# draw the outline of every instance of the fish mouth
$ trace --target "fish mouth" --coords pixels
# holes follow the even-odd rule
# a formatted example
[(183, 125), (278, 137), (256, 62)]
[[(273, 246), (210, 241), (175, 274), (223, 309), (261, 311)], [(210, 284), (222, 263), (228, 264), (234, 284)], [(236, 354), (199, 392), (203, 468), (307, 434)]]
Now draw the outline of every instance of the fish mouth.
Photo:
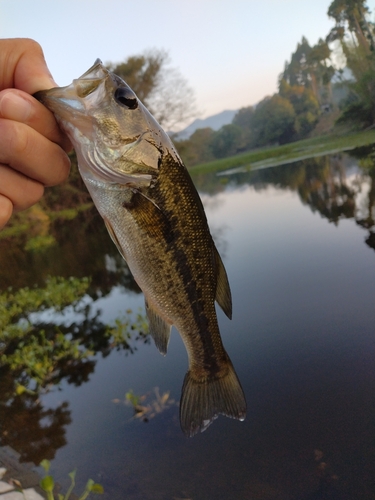
[[(109, 72), (103, 65), (101, 60), (97, 59), (92, 67), (77, 79), (74, 79), (70, 85), (63, 87), (57, 87), (36, 92), (33, 96), (43, 104), (47, 106), (51, 111), (57, 114), (63, 119), (72, 118), (72, 111), (74, 116), (78, 113), (84, 113), (86, 109), (83, 99), (98, 90), (103, 81), (110, 76)], [(95, 101), (99, 101), (101, 97), (101, 92), (97, 92), (100, 94), (95, 96)]]

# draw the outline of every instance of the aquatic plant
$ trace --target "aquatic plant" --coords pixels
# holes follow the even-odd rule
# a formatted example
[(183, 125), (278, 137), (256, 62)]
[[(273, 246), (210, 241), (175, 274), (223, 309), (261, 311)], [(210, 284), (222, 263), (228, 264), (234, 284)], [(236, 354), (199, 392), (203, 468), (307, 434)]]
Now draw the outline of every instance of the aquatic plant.
[[(50, 467), (50, 462), (47, 460), (43, 460), (39, 465), (45, 470), (45, 476), (41, 479), (40, 483), (40, 487), (47, 493), (47, 500), (55, 500), (56, 497), (54, 495), (55, 482), (52, 475), (48, 474)], [(104, 490), (101, 484), (96, 483), (91, 479), (89, 479), (86, 484), (84, 491), (82, 493), (78, 498), (78, 500), (85, 500), (91, 493), (100, 494), (104, 493)], [(74, 470), (68, 474), (71, 481), (70, 487), (68, 489), (65, 495), (60, 493), (59, 492), (57, 496), (58, 500), (68, 500), (73, 492), (76, 483), (75, 482), (76, 470)]]
[[(160, 394), (159, 387), (154, 387), (153, 390), (143, 395), (134, 394), (133, 390), (131, 388), (125, 395), (124, 404), (133, 408), (134, 413), (133, 418), (146, 422), (165, 411), (174, 406), (178, 406), (178, 403), (174, 399), (170, 397), (170, 391), (167, 391)], [(119, 399), (115, 399), (111, 401), (117, 404), (122, 401)]]

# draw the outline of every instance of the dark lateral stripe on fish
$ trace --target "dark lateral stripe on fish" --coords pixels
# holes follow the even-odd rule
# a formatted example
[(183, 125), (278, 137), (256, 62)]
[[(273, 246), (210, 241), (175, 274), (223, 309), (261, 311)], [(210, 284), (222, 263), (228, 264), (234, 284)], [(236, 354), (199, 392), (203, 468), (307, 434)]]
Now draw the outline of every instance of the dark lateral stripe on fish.
[(220, 367), (217, 362), (217, 358), (218, 354), (213, 342), (213, 335), (209, 335), (210, 321), (205, 312), (205, 305), (201, 291), (197, 289), (193, 274), (185, 256), (185, 253), (180, 249), (175, 247), (173, 250), (177, 269), (184, 283), (186, 292), (191, 306), (195, 323), (201, 330), (199, 337), (201, 349), (200, 350), (203, 355), (203, 360), (204, 368), (209, 371), (211, 375), (219, 371)]
[[(173, 210), (165, 212), (166, 218), (169, 222), (170, 235), (164, 235), (167, 246), (166, 251), (173, 253), (173, 259), (176, 264), (176, 269), (182, 278), (185, 291), (188, 297), (197, 330), (200, 330), (199, 338), (200, 356), (204, 369), (212, 375), (220, 371), (219, 356), (225, 352), (220, 341), (214, 304), (206, 304), (202, 292), (196, 281), (197, 277), (197, 269), (193, 270), (189, 264), (189, 256), (185, 253), (185, 248), (190, 249), (189, 241), (185, 241), (183, 247), (179, 243), (178, 239), (181, 233), (180, 226), (181, 222)], [(157, 191), (154, 195), (156, 199), (160, 200), (160, 205), (166, 207), (171, 204), (171, 194), (174, 190), (172, 185), (182, 179), (177, 167), (185, 167), (178, 163), (168, 154), (160, 165), (160, 176), (166, 176), (170, 184), (168, 189), (158, 190), (158, 182), (153, 189)], [(207, 232), (208, 240), (213, 248), (214, 244), (210, 235), (206, 218), (201, 200), (189, 175), (182, 178), (189, 194), (201, 212), (202, 230)], [(214, 339), (219, 342), (222, 353), (215, 348)], [(216, 271), (214, 264), (215, 260), (213, 254), (212, 259), (212, 274)], [(211, 322), (205, 311), (211, 310), (212, 314)], [(202, 268), (198, 271), (203, 275), (209, 270)], [(210, 331), (210, 324), (212, 330), (213, 324), (216, 331)], [(172, 171), (176, 171), (176, 178), (172, 175)], [(187, 218), (193, 214), (186, 214)], [(207, 249), (208, 253), (213, 250)], [(168, 174), (163, 171), (168, 170)]]
[[(200, 352), (200, 357), (204, 367), (212, 376), (220, 370), (219, 364), (217, 363), (219, 354), (215, 348), (213, 340), (215, 332), (210, 332), (210, 323), (213, 323), (205, 313), (206, 308), (205, 300), (202, 296), (202, 290), (199, 289), (194, 278), (194, 274), (189, 264), (183, 249), (179, 248), (174, 238), (168, 246), (168, 251), (172, 252), (177, 271), (181, 277), (184, 285), (184, 289), (191, 307), (196, 328), (200, 330), (199, 338)], [(214, 305), (208, 305), (213, 309), (212, 314), (215, 314), (215, 322), (216, 320), (216, 314), (214, 309)], [(172, 225), (171, 231), (174, 232)]]

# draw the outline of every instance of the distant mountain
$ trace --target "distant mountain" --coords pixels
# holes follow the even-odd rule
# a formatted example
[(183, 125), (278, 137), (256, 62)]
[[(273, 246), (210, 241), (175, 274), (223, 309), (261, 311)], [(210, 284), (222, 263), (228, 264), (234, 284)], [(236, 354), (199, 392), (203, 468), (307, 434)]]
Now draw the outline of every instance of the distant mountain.
[(191, 124), (181, 131), (174, 137), (178, 140), (188, 139), (197, 129), (205, 128), (209, 127), (215, 130), (219, 130), (223, 125), (230, 124), (238, 110), (225, 110), (219, 113), (208, 117), (204, 119), (199, 119), (194, 120)]

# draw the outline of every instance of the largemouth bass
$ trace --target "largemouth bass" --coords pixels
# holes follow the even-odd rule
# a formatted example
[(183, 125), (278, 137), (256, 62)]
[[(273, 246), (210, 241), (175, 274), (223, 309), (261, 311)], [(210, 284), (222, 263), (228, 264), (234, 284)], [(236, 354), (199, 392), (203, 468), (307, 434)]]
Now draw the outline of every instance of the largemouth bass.
[(183, 383), (180, 407), (180, 421), (183, 431), (189, 436), (205, 430), (219, 414), (241, 420), (245, 419), (246, 403), (242, 388), (221, 340), (214, 303), (215, 299), (230, 319), (232, 312), (231, 294), (225, 269), (211, 236), (202, 203), (190, 177), (168, 136), (123, 80), (107, 70), (98, 59), (91, 68), (69, 86), (36, 92), (35, 97), (54, 113), (59, 124), (69, 137), (76, 151), (80, 173), (105, 224), (112, 239), (127, 263), (136, 281), (144, 293), (150, 332), (160, 352), (166, 354), (172, 324), (179, 330), (188, 354), (189, 368)]

